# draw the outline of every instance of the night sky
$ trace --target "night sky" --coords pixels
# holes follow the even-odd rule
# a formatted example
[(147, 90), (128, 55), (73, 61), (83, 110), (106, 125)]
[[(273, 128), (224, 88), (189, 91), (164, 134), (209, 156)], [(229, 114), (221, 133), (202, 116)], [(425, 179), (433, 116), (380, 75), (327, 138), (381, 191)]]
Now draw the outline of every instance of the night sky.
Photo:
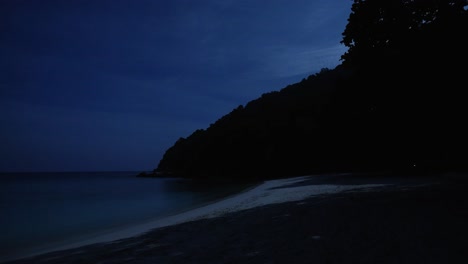
[(241, 0), (173, 0), (169, 1), (145, 0), (28, 0), (0, 0), (0, 7), (0, 171), (141, 171), (154, 169), (164, 153), (179, 137), (187, 137), (196, 129), (204, 129), (239, 105), (243, 105), (267, 92), (278, 90), (326, 67), (333, 68), (340, 63), (339, 59), (346, 49), (339, 43), (349, 15), (352, 0), (267, 0), (263, 1)]

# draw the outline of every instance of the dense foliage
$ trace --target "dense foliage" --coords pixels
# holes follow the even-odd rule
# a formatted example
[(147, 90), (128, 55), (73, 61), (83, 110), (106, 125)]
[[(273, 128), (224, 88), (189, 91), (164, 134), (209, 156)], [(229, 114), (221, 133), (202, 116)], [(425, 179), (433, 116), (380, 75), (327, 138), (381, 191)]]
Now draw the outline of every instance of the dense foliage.
[(221, 118), (205, 130), (198, 130), (188, 137), (179, 139), (165, 154), (155, 171), (159, 173), (188, 177), (263, 177), (288, 176), (327, 171), (385, 171), (415, 169), (429, 171), (466, 169), (467, 150), (465, 120), (468, 111), (465, 93), (467, 69), (468, 0), (355, 0), (341, 42), (350, 49), (342, 56), (342, 64), (333, 69), (326, 69), (280, 91), (268, 93), (244, 106), (240, 106)]

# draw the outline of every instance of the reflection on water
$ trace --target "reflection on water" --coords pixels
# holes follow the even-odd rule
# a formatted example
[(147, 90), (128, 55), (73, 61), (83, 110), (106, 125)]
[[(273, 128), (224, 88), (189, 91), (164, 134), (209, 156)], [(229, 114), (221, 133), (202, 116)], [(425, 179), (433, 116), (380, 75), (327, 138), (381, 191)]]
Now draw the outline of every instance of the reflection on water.
[(38, 247), (55, 243), (70, 242), (93, 236), (107, 230), (114, 230), (121, 227), (139, 223), (200, 205), (229, 195), (248, 187), (248, 184), (235, 183), (215, 183), (208, 181), (202, 181), (162, 178), (143, 178), (135, 177), (137, 172), (75, 172), (73, 173), (26, 173), (0, 174), (0, 211), (2, 216), (0, 220), (0, 256), (4, 258), (21, 255)]

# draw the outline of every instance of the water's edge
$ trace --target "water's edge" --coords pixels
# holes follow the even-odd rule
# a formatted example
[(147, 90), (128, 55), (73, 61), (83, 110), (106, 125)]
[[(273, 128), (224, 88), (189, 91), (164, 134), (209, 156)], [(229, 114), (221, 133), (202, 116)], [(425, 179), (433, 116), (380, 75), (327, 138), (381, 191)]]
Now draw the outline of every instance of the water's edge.
[[(252, 184), (230, 186), (210, 185), (201, 189), (185, 186), (183, 180), (176, 183), (177, 179), (146, 179), (134, 177), (135, 173), (124, 173), (124, 178), (114, 179), (111, 173), (101, 173), (96, 173), (99, 179), (91, 178), (87, 179), (88, 176), (75, 173), (71, 179), (61, 178), (55, 182), (54, 175), (45, 175), (43, 180), (32, 176), (33, 181), (29, 182), (27, 177), (23, 175), (16, 180), (10, 173), (8, 179), (0, 179), (4, 183), (0, 191), (4, 191), (0, 197), (0, 209), (6, 208), (13, 213), (4, 217), (0, 227), (1, 232), (8, 228), (9, 236), (4, 236), (1, 241), (0, 262), (33, 256), (44, 253), (91, 243), (98, 242), (98, 238), (112, 237), (112, 234), (122, 230), (144, 225), (172, 215), (178, 214), (216, 202), (238, 194), (252, 188)], [(52, 199), (51, 208), (61, 197), (65, 197), (63, 204), (69, 212), (75, 210), (74, 206), (78, 205), (82, 208), (75, 208), (86, 215), (86, 205), (81, 204), (81, 196), (85, 199), (84, 203), (93, 203), (92, 198), (96, 195), (98, 203), (103, 201), (109, 205), (109, 212), (116, 211), (124, 211), (136, 205), (142, 208), (131, 208), (131, 212), (137, 214), (141, 211), (143, 214), (122, 222), (117, 221), (114, 225), (102, 226), (101, 228), (81, 233), (77, 232), (63, 239), (54, 239), (47, 241), (47, 235), (35, 236), (34, 232), (60, 232), (57, 225), (64, 216), (60, 215), (52, 215), (49, 223), (42, 223), (42, 226), (47, 226), (46, 230), (28, 230), (28, 225), (25, 218), (35, 221), (34, 210), (28, 210), (26, 215), (15, 212), (15, 203), (19, 203), (23, 207), (35, 199), (44, 198), (42, 209), (49, 209), (48, 200)], [(111, 190), (116, 193), (102, 193), (102, 190)], [(154, 203), (169, 203), (154, 207)], [(107, 218), (96, 218), (95, 221), (103, 221)], [(67, 199), (75, 202), (68, 206)], [(155, 190), (147, 187), (152, 185), (156, 186)], [(135, 200), (125, 200), (125, 196)], [(18, 240), (14, 232), (19, 232)], [(94, 221), (92, 215), (87, 217)], [(28, 232), (32, 232), (30, 237)], [(36, 239), (37, 241), (27, 241)]]

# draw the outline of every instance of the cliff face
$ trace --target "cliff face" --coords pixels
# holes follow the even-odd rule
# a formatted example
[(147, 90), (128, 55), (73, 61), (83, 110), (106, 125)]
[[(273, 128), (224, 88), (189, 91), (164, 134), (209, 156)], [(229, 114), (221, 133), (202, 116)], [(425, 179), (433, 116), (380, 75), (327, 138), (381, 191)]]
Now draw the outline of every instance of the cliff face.
[(374, 0), (360, 1), (356, 0), (341, 42), (350, 48), (343, 56), (343, 64), (333, 69), (326, 69), (284, 89), (266, 94), (244, 106), (240, 106), (221, 118), (205, 130), (198, 130), (186, 139), (181, 138), (167, 151), (156, 169), (158, 173), (197, 178), (208, 177), (263, 177), (288, 176), (325, 171), (423, 170), (427, 171), (450, 170), (466, 170), (467, 129), (464, 124), (468, 110), (467, 98), (464, 92), (468, 68), (466, 48), (468, 43), (464, 33), (468, 32), (468, 21), (467, 0), (418, 1), (400, 0), (391, 2)]

